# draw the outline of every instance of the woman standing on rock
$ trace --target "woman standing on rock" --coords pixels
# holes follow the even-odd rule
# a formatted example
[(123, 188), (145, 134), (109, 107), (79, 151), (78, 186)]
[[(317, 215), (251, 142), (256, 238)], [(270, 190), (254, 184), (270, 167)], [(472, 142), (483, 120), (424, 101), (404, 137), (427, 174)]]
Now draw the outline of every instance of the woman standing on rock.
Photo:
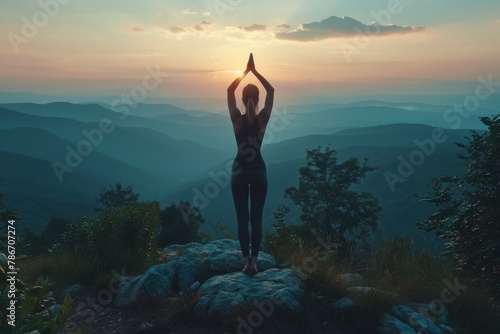
[[(266, 167), (260, 151), (265, 130), (270, 117), (274, 98), (274, 89), (268, 81), (256, 70), (252, 54), (250, 54), (247, 67), (242, 76), (236, 78), (227, 90), (227, 98), (229, 111), (237, 143), (238, 151), (233, 163), (231, 185), (234, 204), (236, 211), (238, 226), (238, 236), (245, 264), (242, 272), (246, 274), (257, 274), (257, 259), (262, 236), (262, 215), (268, 186), (267, 181)], [(254, 84), (249, 84), (243, 89), (242, 98), (246, 113), (242, 114), (236, 105), (235, 91), (241, 80), (251, 71), (264, 87), (267, 92), (263, 108), (258, 112), (259, 90)], [(251, 239), (249, 235), (248, 225), (249, 219), (252, 227)], [(249, 194), (251, 208), (249, 213), (248, 203)], [(250, 240), (252, 247), (250, 255), (249, 244)]]

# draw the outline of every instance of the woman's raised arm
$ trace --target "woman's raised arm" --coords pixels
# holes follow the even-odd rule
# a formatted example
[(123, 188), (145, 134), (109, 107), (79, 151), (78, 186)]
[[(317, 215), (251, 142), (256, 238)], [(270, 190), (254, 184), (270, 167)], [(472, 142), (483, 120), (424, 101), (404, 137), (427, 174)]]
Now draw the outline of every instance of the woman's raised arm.
[(237, 107), (236, 102), (235, 92), (237, 88), (240, 83), (248, 73), (250, 70), (247, 65), (247, 68), (242, 75), (236, 78), (230, 85), (227, 89), (227, 100), (230, 116), (233, 126), (235, 133), (241, 126), (241, 113)]
[(249, 64), (247, 67), (256, 77), (264, 87), (266, 91), (266, 97), (264, 107), (259, 114), (259, 118), (261, 127), (265, 127), (270, 119), (271, 112), (273, 107), (274, 97), (274, 89), (272, 85), (256, 70), (252, 53), (250, 56)]
[(227, 99), (228, 107), (232, 121), (235, 116), (239, 116), (241, 114), (240, 113), (236, 105), (236, 101), (235, 92), (238, 86), (241, 81), (246, 75), (249, 72), (245, 72), (242, 76), (237, 77), (230, 85), (227, 89)]

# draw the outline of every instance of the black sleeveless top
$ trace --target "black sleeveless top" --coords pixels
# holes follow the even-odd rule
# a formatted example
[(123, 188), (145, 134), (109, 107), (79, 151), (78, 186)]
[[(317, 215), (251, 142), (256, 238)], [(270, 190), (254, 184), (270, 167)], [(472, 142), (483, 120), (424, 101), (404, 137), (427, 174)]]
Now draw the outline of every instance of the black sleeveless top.
[(242, 119), (242, 126), (239, 132), (235, 135), (238, 148), (238, 151), (233, 164), (233, 171), (262, 171), (266, 172), (266, 166), (262, 157), (261, 152), (262, 140), (266, 129), (260, 129), (259, 124), (259, 115), (256, 115), (251, 125), (248, 124), (245, 115), (241, 115)]

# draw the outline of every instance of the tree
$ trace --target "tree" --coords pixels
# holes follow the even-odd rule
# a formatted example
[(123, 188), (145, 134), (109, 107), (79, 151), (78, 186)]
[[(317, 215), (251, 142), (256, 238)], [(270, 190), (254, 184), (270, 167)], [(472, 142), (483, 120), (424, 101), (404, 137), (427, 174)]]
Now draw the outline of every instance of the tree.
[(160, 211), (160, 222), (161, 230), (158, 237), (158, 247), (164, 247), (173, 244), (183, 244), (191, 242), (201, 242), (203, 238), (203, 235), (199, 233), (200, 226), (205, 223), (205, 219), (201, 215), (199, 209), (191, 206), (189, 202), (182, 201), (177, 205), (173, 203), (169, 206)]
[(361, 164), (357, 158), (352, 157), (339, 164), (335, 152), (328, 145), (323, 153), (320, 145), (317, 149), (307, 150), (307, 166), (299, 169), (299, 188), (293, 187), (285, 189), (285, 196), (293, 200), (295, 204), (300, 206), (302, 210), (301, 219), (304, 223), (301, 234), (305, 239), (312, 242), (320, 236), (324, 240), (332, 238), (334, 242), (345, 246), (354, 243), (363, 243), (368, 235), (378, 228), (378, 217), (382, 210), (377, 199), (370, 193), (353, 191), (350, 186), (356, 184), (370, 172), (376, 169), (367, 165), (367, 159)]
[[(96, 200), (97, 202), (102, 204), (105, 208), (116, 208), (129, 205), (138, 203), (139, 193), (134, 193), (132, 186), (125, 187), (124, 189), (121, 183), (117, 183), (114, 189), (110, 184), (108, 188), (103, 187), (100, 192), (99, 196)], [(95, 211), (101, 211), (103, 208), (96, 208)]]
[(50, 251), (51, 247), (62, 242), (62, 237), (71, 223), (70, 219), (59, 217), (52, 217), (40, 235), (35, 234), (31, 228), (26, 228), (25, 234), (26, 252), (30, 254), (36, 254), (45, 253)]
[(455, 258), (460, 268), (484, 279), (497, 289), (496, 293), (500, 294), (500, 155), (500, 114), (492, 118), (482, 116), (481, 121), (489, 128), (482, 134), (472, 131), (472, 138), (467, 137), (468, 144), (457, 143), (458, 146), (466, 151), (458, 156), (466, 166), (466, 173), (460, 177), (443, 176), (432, 179), (431, 190), (424, 195), (416, 195), (423, 201), (431, 203), (437, 207), (437, 211), (424, 221), (417, 223), (417, 228), (429, 231), (435, 231), (437, 236), (449, 240), (444, 246)]
[(58, 243), (61, 241), (61, 237), (71, 223), (70, 219), (59, 217), (52, 217), (48, 224), (46, 226), (41, 235), (41, 239), (42, 239), (46, 247), (49, 247), (56, 243)]

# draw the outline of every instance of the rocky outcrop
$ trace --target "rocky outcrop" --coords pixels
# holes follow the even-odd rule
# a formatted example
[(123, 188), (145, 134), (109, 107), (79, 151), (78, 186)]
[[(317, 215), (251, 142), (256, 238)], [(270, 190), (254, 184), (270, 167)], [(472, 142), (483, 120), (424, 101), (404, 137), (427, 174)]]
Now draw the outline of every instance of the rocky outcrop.
[[(198, 293), (200, 297), (192, 315), (202, 318), (229, 316), (236, 306), (253, 307), (269, 301), (278, 308), (286, 312), (294, 313), (300, 311), (300, 300), (305, 292), (301, 281), (292, 269), (281, 269), (275, 268), (276, 262), (272, 256), (263, 252), (259, 252), (258, 263), (259, 272), (251, 277), (242, 273), (243, 261), (238, 241), (225, 239), (215, 241), (207, 244), (191, 243), (184, 245), (173, 245), (166, 248), (162, 251), (168, 258), (168, 262), (151, 266), (145, 273), (137, 277), (121, 289), (114, 302), (119, 306), (128, 306), (145, 303), (159, 303), (168, 296), (175, 294)], [(202, 285), (199, 278), (204, 275), (209, 277)]]
[(140, 303), (158, 303), (171, 294), (176, 273), (172, 263), (153, 265), (143, 274), (137, 277), (123, 287), (115, 298), (114, 303), (119, 306), (129, 306)]
[[(294, 269), (277, 266), (275, 259), (270, 255), (263, 252), (259, 252), (258, 265), (259, 272), (252, 276), (241, 273), (243, 262), (238, 240), (223, 239), (206, 244), (192, 243), (184, 245), (173, 245), (162, 250), (168, 261), (153, 266), (141, 275), (133, 279), (121, 289), (114, 301), (117, 306), (131, 306), (144, 303), (150, 304), (159, 303), (170, 296), (178, 297), (190, 293), (199, 296), (190, 314), (196, 319), (204, 321), (209, 320), (219, 321), (231, 317), (241, 308), (257, 312), (261, 317), (272, 314), (276, 309), (281, 314), (296, 315), (300, 313), (305, 293), (305, 289), (299, 275)], [(363, 276), (358, 274), (347, 273), (338, 276), (334, 279), (345, 287), (345, 296), (330, 304), (328, 311), (334, 314), (350, 314), (359, 307), (358, 300), (362, 300), (363, 295), (379, 296), (385, 300), (391, 300), (394, 304), (382, 318), (378, 329), (379, 333), (398, 333), (456, 334), (448, 323), (448, 314), (445, 308), (441, 309), (437, 315), (431, 304), (418, 304), (404, 305), (399, 301), (399, 295), (368, 286)], [(251, 326), (242, 321), (240, 326)]]
[(290, 313), (299, 313), (301, 307), (300, 300), (305, 292), (301, 282), (292, 269), (280, 269), (274, 268), (257, 274), (253, 276), (249, 276), (240, 272), (223, 275), (215, 276), (206, 281), (199, 289), (201, 297), (198, 302), (193, 311), (193, 315), (201, 318), (212, 319), (218, 319), (227, 317), (233, 314), (234, 309), (239, 306), (243, 307), (250, 306), (259, 309), (267, 310), (270, 312), (275, 309)]
[(429, 311), (428, 304), (413, 304), (412, 307), (405, 305), (396, 305), (391, 308), (390, 313), (386, 313), (383, 318), (379, 329), (381, 333), (394, 334), (415, 334), (419, 333), (426, 334), (456, 334), (455, 330), (451, 328), (448, 324), (447, 312), (445, 308), (436, 318), (436, 322), (433, 321), (427, 316)]
[[(378, 329), (379, 333), (388, 334), (456, 334), (455, 330), (449, 326), (448, 313), (444, 306), (437, 313), (433, 304), (418, 304), (414, 303), (409, 305), (398, 304), (391, 307), (389, 312), (385, 313), (381, 321)], [(356, 297), (362, 294), (367, 294), (376, 293), (384, 298), (391, 295), (387, 292), (383, 292), (377, 289), (366, 287), (356, 287), (346, 289), (351, 295), (342, 298), (333, 303), (329, 308), (340, 313), (348, 313), (353, 311), (359, 306), (356, 301)]]

